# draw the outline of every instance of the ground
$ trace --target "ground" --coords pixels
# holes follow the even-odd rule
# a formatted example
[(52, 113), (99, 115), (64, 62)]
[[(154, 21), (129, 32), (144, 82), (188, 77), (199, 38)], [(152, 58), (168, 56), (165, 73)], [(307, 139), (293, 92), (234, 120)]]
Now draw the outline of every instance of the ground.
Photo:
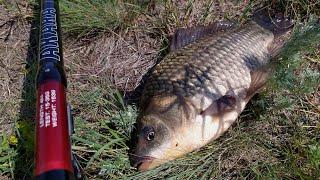
[[(320, 27), (319, 22), (320, 2), (316, 0), (306, 1), (265, 1), (261, 0), (247, 1), (172, 1), (142, 1), (60, 0), (61, 17), (64, 51), (65, 68), (68, 80), (68, 99), (73, 108), (76, 130), (72, 138), (73, 142), (72, 148), (78, 157), (86, 176), (90, 179), (136, 179), (140, 178), (203, 179), (261, 178), (266, 179), (316, 179), (320, 177), (320, 72)], [(275, 9), (284, 9), (283, 13), (295, 20), (296, 27), (292, 39), (277, 60), (274, 73), (264, 91), (254, 97), (237, 121), (227, 133), (217, 140), (195, 152), (150, 171), (140, 173), (130, 166), (128, 156), (133, 125), (138, 113), (138, 103), (141, 81), (144, 74), (167, 53), (168, 40), (176, 28), (204, 25), (220, 19), (231, 19), (239, 23), (244, 23), (254, 10), (263, 6)], [(37, 59), (37, 42), (39, 2), (34, 0), (0, 0), (0, 131), (1, 135), (0, 158), (0, 179), (28, 179), (32, 176), (33, 166), (35, 98), (35, 82)]]

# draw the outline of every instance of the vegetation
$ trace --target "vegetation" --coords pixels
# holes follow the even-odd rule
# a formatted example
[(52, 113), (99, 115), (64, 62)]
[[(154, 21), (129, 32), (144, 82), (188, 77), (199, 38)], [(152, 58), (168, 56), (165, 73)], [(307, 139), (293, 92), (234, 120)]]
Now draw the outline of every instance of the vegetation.
[[(281, 0), (276, 6), (269, 1), (259, 0), (244, 2), (222, 2), (189, 0), (184, 2), (170, 0), (162, 1), (142, 1), (65, 0), (60, 0), (61, 20), (64, 34), (65, 62), (69, 85), (68, 97), (73, 107), (76, 131), (72, 138), (73, 142), (72, 146), (88, 179), (156, 179), (163, 178), (176, 179), (243, 178), (254, 179), (316, 179), (320, 177), (320, 71), (320, 26), (319, 22), (320, 2), (316, 0), (309, 1)], [(117, 79), (112, 79), (114, 74), (105, 73), (111, 65), (109, 59), (115, 58), (124, 68), (135, 65), (132, 59), (127, 66), (123, 57), (141, 56), (145, 61), (127, 74), (133, 74), (151, 67), (146, 61), (153, 63), (160, 59), (166, 47), (168, 35), (173, 33), (175, 27), (186, 27), (209, 23), (219, 19), (235, 19), (241, 24), (261, 5), (286, 8), (285, 13), (297, 21), (292, 38), (276, 61), (275, 71), (264, 91), (252, 99), (236, 123), (222, 137), (199, 150), (149, 171), (138, 172), (130, 166), (129, 157), (130, 141), (138, 112), (135, 97), (123, 89), (117, 89)], [(0, 46), (0, 74), (5, 74), (4, 78), (0, 78), (4, 93), (0, 100), (0, 113), (4, 120), (0, 119), (2, 124), (6, 119), (14, 121), (12, 128), (14, 133), (3, 131), (0, 140), (0, 176), (16, 179), (30, 178), (32, 176), (34, 137), (33, 125), (34, 79), (36, 63), (34, 55), (32, 61), (25, 57), (26, 48), (30, 42), (29, 35), (23, 29), (29, 29), (31, 24), (36, 24), (39, 6), (37, 1), (12, 1), (0, 0), (0, 41), (4, 41)], [(138, 85), (137, 79), (132, 78), (120, 83), (127, 85), (131, 83), (133, 88)], [(8, 21), (14, 22), (7, 40)], [(11, 74), (16, 74), (18, 78), (7, 83), (6, 79), (13, 79)], [(24, 40), (18, 46), (15, 41), (17, 37)], [(114, 51), (120, 51), (125, 48), (123, 54), (115, 54)], [(12, 58), (13, 64), (6, 60)], [(154, 43), (157, 49), (149, 45)], [(141, 41), (148, 41), (147, 46)], [(36, 44), (30, 48), (36, 49)], [(20, 83), (23, 78), (25, 83)], [(14, 49), (8, 52), (8, 48)]]
[(64, 0), (60, 2), (60, 6), (63, 18), (62, 25), (65, 33), (73, 34), (83, 36), (91, 33), (102, 32), (108, 30), (115, 30), (121, 28), (129, 27), (132, 23), (134, 19), (140, 11), (140, 6), (136, 5), (135, 2), (127, 1), (108, 0), (110, 1), (95, 0), (91, 1), (85, 0), (72, 1), (68, 0)]

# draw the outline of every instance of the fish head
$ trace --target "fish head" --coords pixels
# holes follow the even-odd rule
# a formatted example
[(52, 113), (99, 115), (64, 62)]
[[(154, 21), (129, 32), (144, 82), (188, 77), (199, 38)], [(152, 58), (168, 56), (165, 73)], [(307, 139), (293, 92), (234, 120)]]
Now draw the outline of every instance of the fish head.
[(234, 97), (224, 96), (213, 102), (208, 101), (206, 110), (199, 113), (194, 107), (195, 102), (200, 98), (194, 98), (194, 100), (187, 100), (189, 99), (180, 100), (176, 98), (168, 99), (157, 99), (156, 103), (152, 102), (144, 113), (138, 120), (138, 140), (133, 159), (133, 164), (139, 171), (148, 170), (158, 166), (166, 162), (173, 160), (197, 149), (217, 138), (231, 126), (245, 106), (245, 101), (238, 102)]
[(142, 117), (138, 124), (138, 140), (133, 159), (134, 163), (134, 167), (135, 167), (139, 170), (145, 170), (150, 169), (159, 165), (164, 161), (162, 152), (165, 152), (167, 146), (170, 146), (170, 142), (173, 136), (171, 129), (162, 121), (160, 117), (153, 115), (148, 115), (143, 117)]
[[(134, 154), (132, 156), (133, 166), (137, 168), (140, 171), (148, 170), (158, 166), (166, 162), (177, 158), (191, 151), (189, 146), (193, 140), (188, 138), (190, 138), (190, 131), (187, 130), (186, 125), (188, 123), (183, 123), (185, 116), (182, 115), (184, 109), (179, 105), (175, 103), (170, 105), (168, 109), (159, 114), (159, 109), (163, 110), (164, 108), (158, 108), (152, 105), (151, 111), (147, 114), (141, 116), (138, 120), (137, 130), (137, 134), (138, 138)], [(189, 142), (187, 143), (181, 143), (183, 142)]]

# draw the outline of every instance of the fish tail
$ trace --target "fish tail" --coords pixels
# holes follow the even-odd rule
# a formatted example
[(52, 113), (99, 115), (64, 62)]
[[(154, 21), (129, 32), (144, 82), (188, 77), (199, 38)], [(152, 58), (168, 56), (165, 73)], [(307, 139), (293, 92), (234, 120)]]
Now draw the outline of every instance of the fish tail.
[(280, 36), (292, 30), (293, 26), (293, 22), (291, 18), (290, 17), (286, 17), (283, 12), (272, 9), (270, 9), (267, 7), (254, 11), (256, 12), (253, 13), (252, 20), (254, 21), (261, 26), (266, 29), (270, 30), (276, 36)]
[(252, 20), (258, 24), (262, 27), (271, 31), (274, 35), (274, 40), (272, 44), (269, 49), (269, 53), (270, 52), (272, 56), (274, 56), (278, 55), (280, 51), (286, 42), (289, 40), (292, 29), (294, 24), (292, 19), (290, 17), (286, 17), (283, 12), (271, 9), (267, 7), (265, 7), (254, 12), (252, 18)]

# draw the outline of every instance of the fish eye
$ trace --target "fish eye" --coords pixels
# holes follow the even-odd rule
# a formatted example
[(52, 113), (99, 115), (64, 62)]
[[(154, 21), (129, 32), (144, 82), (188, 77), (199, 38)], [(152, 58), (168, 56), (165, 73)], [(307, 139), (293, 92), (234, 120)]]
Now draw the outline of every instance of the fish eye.
[(155, 136), (155, 132), (153, 131), (149, 131), (151, 132), (148, 132), (147, 136), (147, 140), (150, 141), (152, 141), (153, 140)]
[(143, 133), (146, 140), (151, 141), (155, 138), (155, 132), (153, 128), (154, 127), (149, 126), (145, 126), (142, 130)]

